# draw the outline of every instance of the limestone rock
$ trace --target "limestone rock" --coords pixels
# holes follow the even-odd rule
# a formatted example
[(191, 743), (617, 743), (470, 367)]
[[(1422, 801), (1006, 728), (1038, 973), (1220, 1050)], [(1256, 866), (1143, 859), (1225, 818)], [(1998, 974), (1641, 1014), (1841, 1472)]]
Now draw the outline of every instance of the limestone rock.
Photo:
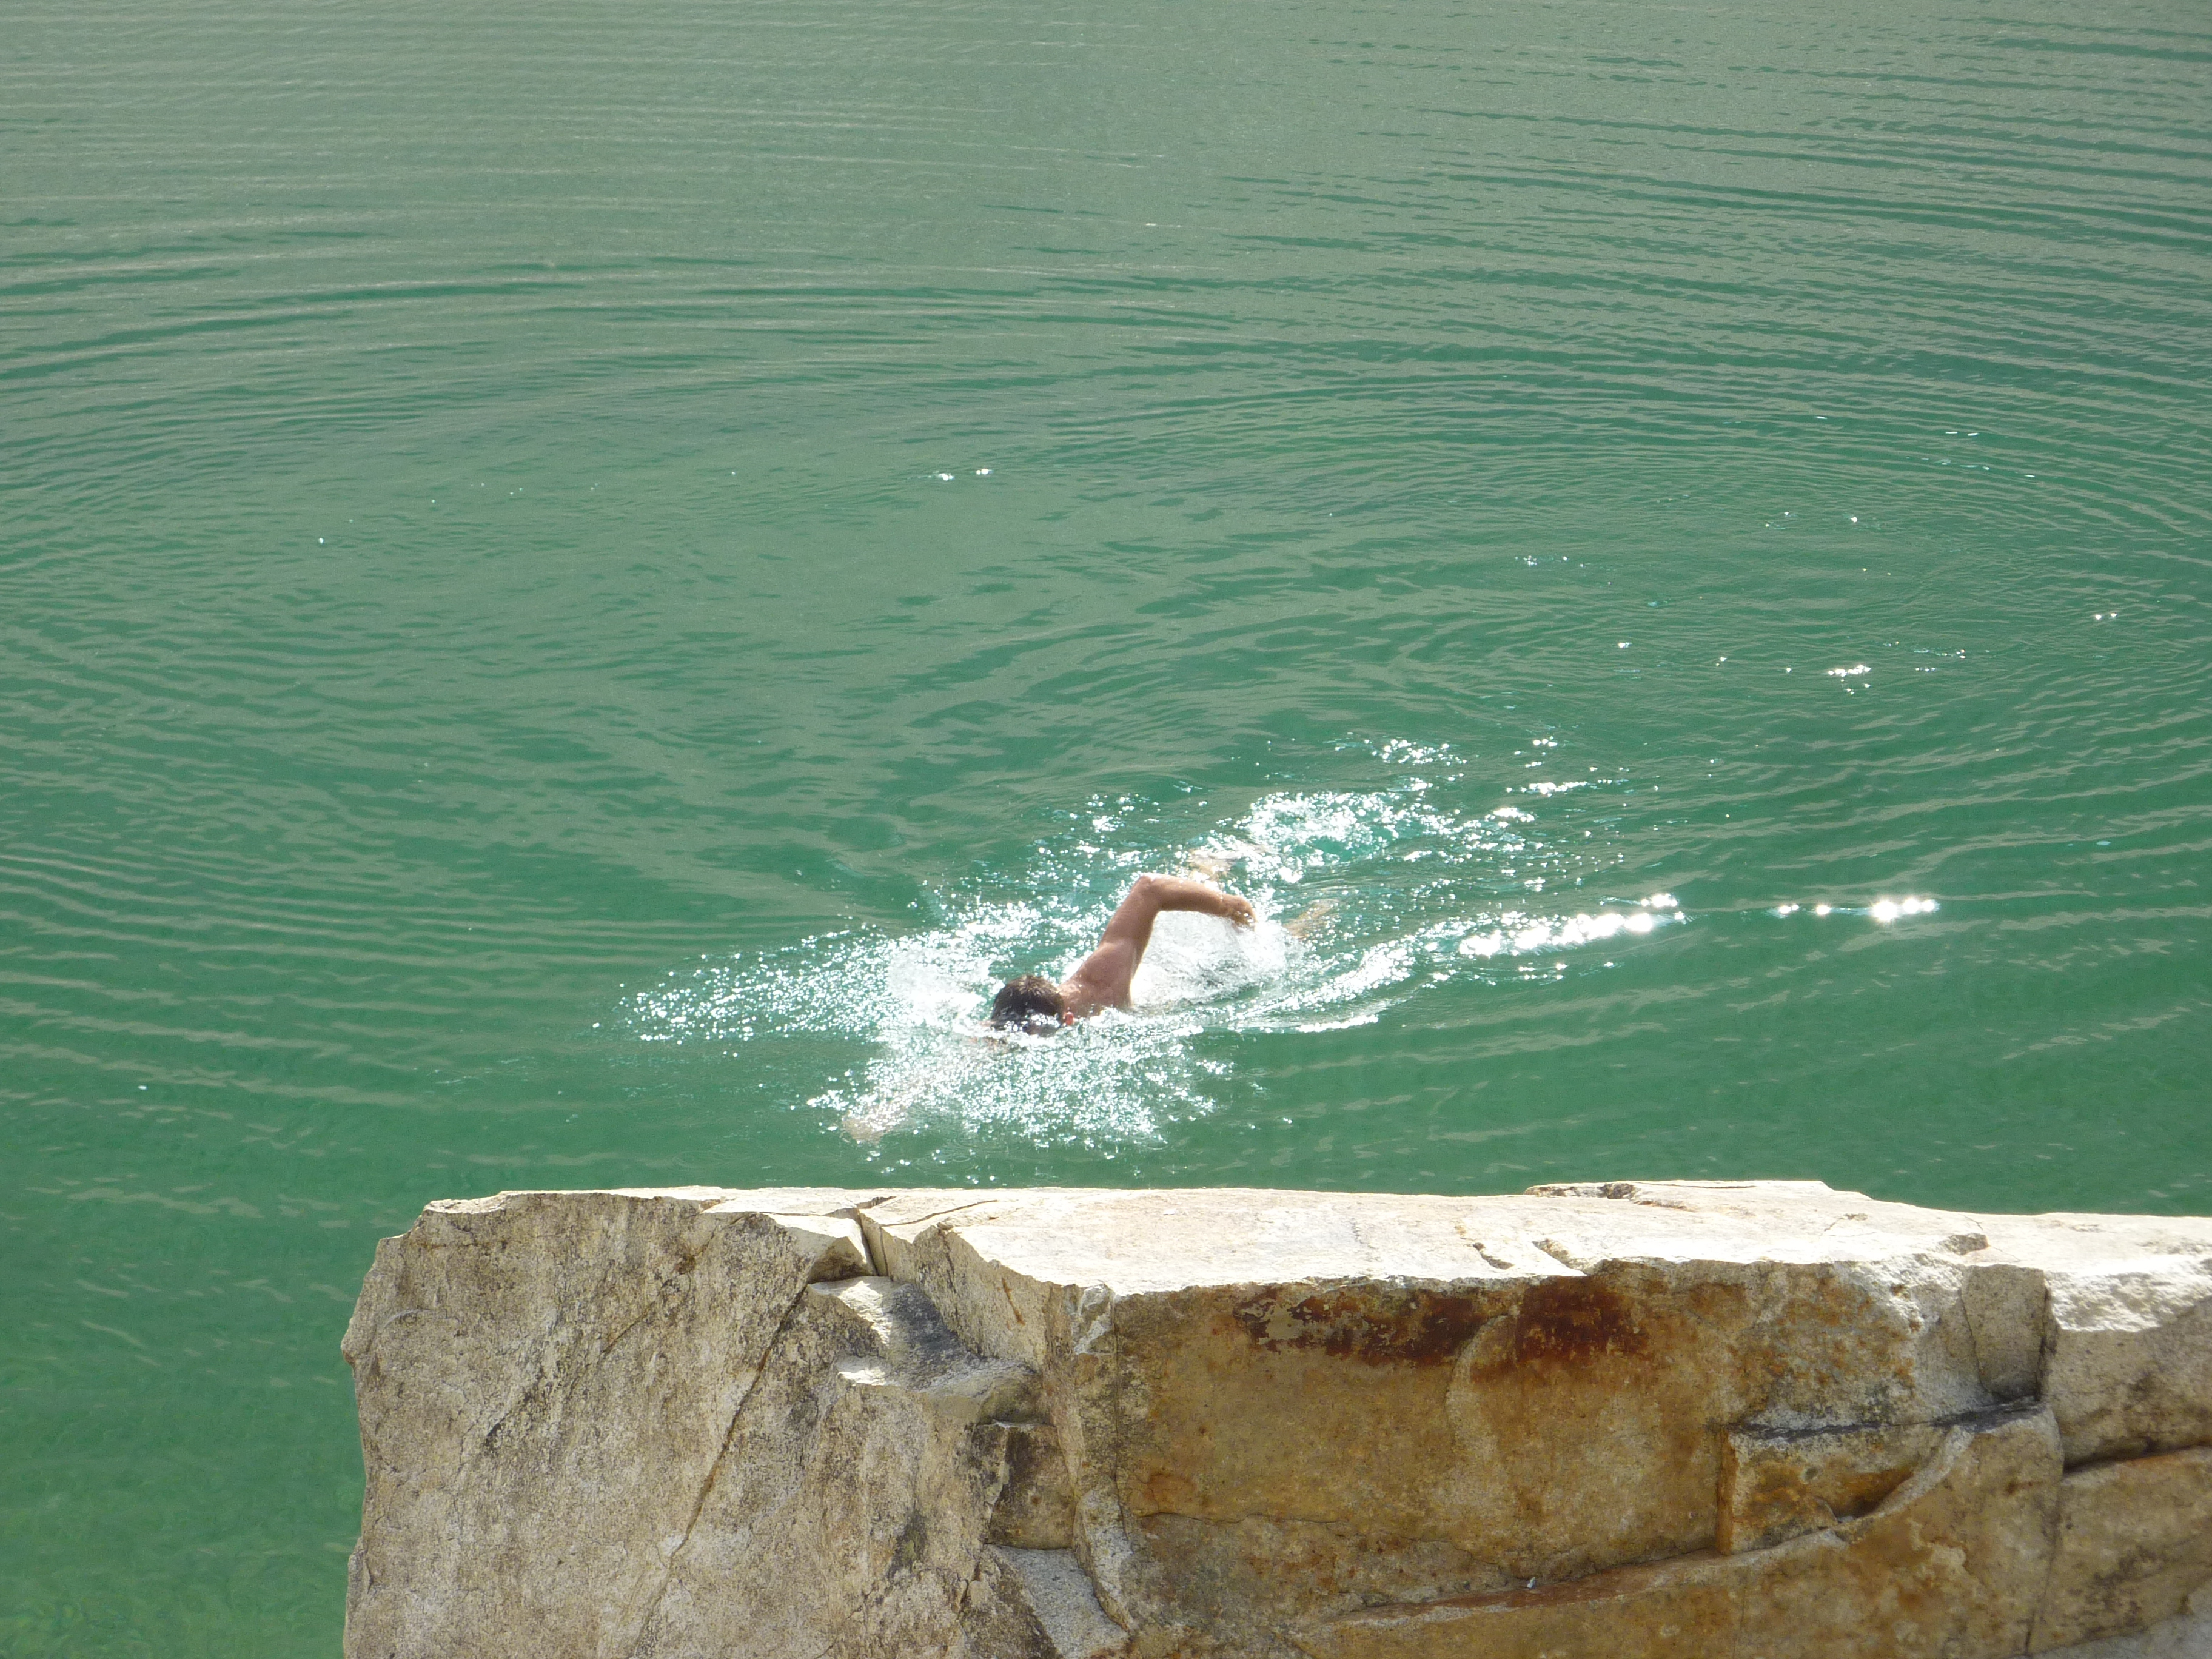
[(347, 1626), (349, 1659), (497, 1650), (621, 1656), (1287, 1659), (1328, 1655), (1990, 1656), (2113, 1639), (2187, 1644), (2212, 1590), (2212, 1221), (1967, 1216), (1886, 1204), (1807, 1182), (1613, 1182), (1484, 1199), (1249, 1191), (521, 1194), (432, 1208), (411, 1234), (382, 1246), (349, 1337), (371, 1475)]
[(1103, 1613), (1091, 1583), (1070, 1549), (994, 1549), (993, 1555), (1018, 1575), (1024, 1598), (1046, 1637), (1051, 1659), (1110, 1659), (1127, 1651), (1128, 1634)]
[[(1578, 1194), (1469, 1200), (1222, 1192), (1009, 1194), (944, 1212), (939, 1199), (894, 1200), (866, 1212), (871, 1240), (892, 1272), (922, 1283), (969, 1342), (1039, 1367), (1068, 1452), (1086, 1553), (1107, 1605), (1133, 1623), (1176, 1624), (1197, 1607), (1218, 1622), (1235, 1599), (1255, 1619), (1297, 1619), (1387, 1595), (1445, 1595), (1564, 1578), (1715, 1544), (1723, 1425), (1923, 1424), (1989, 1405), (1960, 1304), (1961, 1251), (1987, 1245), (1971, 1222), (1908, 1211), (1881, 1229), (1840, 1199), (1815, 1212), (1762, 1191), (1735, 1210), (1644, 1206)], [(1255, 1519), (1281, 1521), (1279, 1556), (1256, 1553)]]
[(2061, 1483), (2057, 1534), (2050, 1578), (2035, 1632), (2038, 1650), (2142, 1630), (2180, 1616), (2191, 1594), (2212, 1584), (2212, 1447), (2095, 1465), (2068, 1474)]
[(1765, 1547), (1870, 1511), (1927, 1462), (1943, 1431), (1932, 1424), (1844, 1425), (1804, 1430), (1731, 1430), (1722, 1442), (1717, 1544), (1724, 1554)]
[[(957, 1343), (920, 1291), (878, 1276), (812, 1286), (802, 1297), (731, 1428), (729, 1449), (684, 1539), (668, 1560), (665, 1589), (642, 1630), (637, 1654), (710, 1654), (775, 1659), (791, 1655), (910, 1656), (1052, 1653), (1032, 1614), (1025, 1616), (1023, 1581), (986, 1554), (985, 1538), (1004, 1488), (1012, 1425), (1033, 1419), (1036, 1376), (1028, 1367), (978, 1356)], [(971, 1585), (984, 1575), (989, 1593), (970, 1608)]]
[(2189, 1599), (2179, 1617), (2142, 1631), (2057, 1649), (2045, 1649), (2039, 1659), (2212, 1659), (2212, 1596), (2200, 1593)]
[(1949, 1428), (1927, 1465), (1872, 1515), (1775, 1547), (1724, 1557), (1704, 1553), (1607, 1571), (1552, 1586), (1364, 1611), (1306, 1633), (1300, 1646), (1320, 1659), (1427, 1659), (1474, 1653), (1501, 1659), (1657, 1659), (1692, 1653), (1703, 1659), (1760, 1659), (1782, 1652), (1881, 1659), (2026, 1651), (2041, 1581), (2059, 1468), (2057, 1433), (2047, 1411), (2012, 1407)]
[(1989, 1218), (1992, 1254), (2039, 1274), (2046, 1289), (2044, 1386), (2059, 1420), (2069, 1464), (2212, 1443), (2212, 1224), (2192, 1218), (2054, 1215)]
[(410, 1235), (383, 1242), (343, 1344), (355, 1373), (367, 1480), (363, 1534), (352, 1559), (346, 1637), (349, 1656), (630, 1650), (657, 1595), (666, 1561), (686, 1534), (736, 1414), (782, 1323), (808, 1283), (864, 1272), (866, 1255), (856, 1225), (826, 1212), (853, 1200), (846, 1194), (772, 1194), (739, 1207), (715, 1191), (520, 1194), (430, 1206)]

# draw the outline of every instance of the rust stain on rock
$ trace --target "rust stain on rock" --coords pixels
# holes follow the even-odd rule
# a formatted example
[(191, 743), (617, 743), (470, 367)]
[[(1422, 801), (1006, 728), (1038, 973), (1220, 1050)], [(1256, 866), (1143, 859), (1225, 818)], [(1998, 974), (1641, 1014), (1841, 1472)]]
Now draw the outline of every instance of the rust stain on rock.
[(1159, 1469), (1147, 1475), (1140, 1492), (1143, 1513), (1185, 1513), (1202, 1509), (1204, 1496), (1196, 1483), (1185, 1474), (1173, 1470)]
[(1580, 1367), (1606, 1355), (1639, 1355), (1645, 1352), (1647, 1342), (1626, 1297), (1595, 1279), (1582, 1278), (1545, 1280), (1530, 1286), (1523, 1296), (1514, 1328), (1513, 1362), (1519, 1364), (1546, 1364)]
[(1301, 1297), (1290, 1289), (1248, 1297), (1231, 1305), (1231, 1315), (1256, 1346), (1267, 1351), (1312, 1350), (1366, 1364), (1430, 1366), (1449, 1364), (1461, 1348), (1498, 1308), (1493, 1295), (1384, 1285), (1364, 1285), (1314, 1291)]

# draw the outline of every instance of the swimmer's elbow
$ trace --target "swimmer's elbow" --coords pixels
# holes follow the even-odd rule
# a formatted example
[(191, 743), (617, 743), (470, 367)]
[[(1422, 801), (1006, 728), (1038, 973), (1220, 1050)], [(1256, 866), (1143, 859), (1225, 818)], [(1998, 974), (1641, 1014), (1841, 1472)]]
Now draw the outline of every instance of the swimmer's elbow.
[(1115, 920), (1131, 920), (1154, 913), (1165, 906), (1171, 884), (1164, 878), (1148, 872), (1136, 877), (1132, 882), (1116, 913)]

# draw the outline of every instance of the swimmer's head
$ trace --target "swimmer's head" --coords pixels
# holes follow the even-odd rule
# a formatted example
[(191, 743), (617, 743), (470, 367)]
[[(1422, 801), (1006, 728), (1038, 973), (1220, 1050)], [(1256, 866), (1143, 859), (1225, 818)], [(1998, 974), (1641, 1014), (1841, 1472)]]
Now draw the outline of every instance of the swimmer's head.
[(1031, 974), (1011, 981), (997, 994), (989, 1020), (995, 1026), (1036, 1030), (1054, 1030), (1066, 1022), (1065, 1000), (1058, 986), (1041, 975)]

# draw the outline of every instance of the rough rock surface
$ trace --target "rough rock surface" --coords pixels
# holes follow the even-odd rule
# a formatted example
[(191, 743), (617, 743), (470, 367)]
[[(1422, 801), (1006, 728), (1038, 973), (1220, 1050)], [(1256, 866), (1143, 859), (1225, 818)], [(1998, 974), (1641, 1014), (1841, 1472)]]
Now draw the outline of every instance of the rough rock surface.
[(2212, 1219), (1936, 1213), (1802, 1182), (1610, 1183), (1488, 1198), (1192, 1191), (527, 1193), (431, 1206), (412, 1232), (382, 1243), (344, 1346), (356, 1375), (368, 1485), (348, 1607), (348, 1659), (506, 1653), (780, 1659), (1505, 1659), (2078, 1655), (2083, 1659), (2212, 1659)]

